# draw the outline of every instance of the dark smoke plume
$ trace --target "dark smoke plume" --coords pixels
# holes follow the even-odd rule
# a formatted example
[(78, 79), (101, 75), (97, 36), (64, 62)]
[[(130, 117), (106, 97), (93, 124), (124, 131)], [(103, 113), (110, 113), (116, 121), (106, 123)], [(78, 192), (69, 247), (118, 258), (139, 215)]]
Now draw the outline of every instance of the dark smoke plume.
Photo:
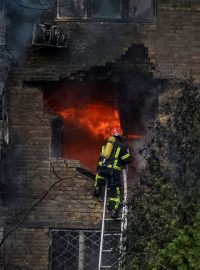
[(25, 48), (30, 47), (32, 38), (33, 31), (33, 27), (34, 23), (38, 21), (41, 15), (48, 12), (52, 12), (53, 8), (53, 4), (54, 0), (31, 0), (27, 1), (23, 0), (9, 0), (6, 4), (7, 13), (6, 24), (6, 39), (7, 49), (12, 56), (18, 61), (19, 56), (21, 57)]

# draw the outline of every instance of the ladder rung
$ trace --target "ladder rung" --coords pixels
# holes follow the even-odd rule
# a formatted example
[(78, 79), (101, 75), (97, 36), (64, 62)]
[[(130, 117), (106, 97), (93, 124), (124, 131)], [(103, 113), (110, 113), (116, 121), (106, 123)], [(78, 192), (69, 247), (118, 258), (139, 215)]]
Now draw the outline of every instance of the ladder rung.
[(122, 220), (122, 218), (106, 218), (105, 221), (117, 221)]
[[(120, 255), (122, 241), (121, 240), (124, 231), (120, 231), (119, 225), (121, 224), (121, 230), (122, 230), (123, 223), (126, 222), (126, 218), (125, 214), (126, 212), (124, 207), (126, 207), (126, 200), (125, 202), (126, 197), (124, 197), (126, 194), (123, 197), (123, 202), (120, 203), (119, 211), (118, 212), (116, 218), (113, 216), (111, 211), (108, 206), (109, 206), (109, 201), (107, 195), (107, 184), (106, 182), (104, 193), (105, 191), (104, 197), (103, 204), (104, 202), (103, 213), (102, 227), (101, 234), (100, 248), (99, 257), (99, 269), (103, 270), (104, 269), (109, 269), (113, 268), (113, 264), (109, 265), (102, 265), (104, 261), (105, 264), (110, 263), (111, 263), (112, 259), (111, 261), (106, 260), (108, 259), (107, 257), (112, 257), (113, 253)], [(109, 239), (104, 237), (109, 237), (110, 235), (111, 240), (116, 238), (117, 242), (113, 247), (104, 243), (104, 240)], [(114, 225), (115, 224), (114, 229), (110, 231), (108, 231), (106, 226)], [(104, 260), (103, 260), (103, 256), (105, 256), (106, 261)], [(120, 240), (120, 248), (119, 245), (118, 240)], [(117, 223), (113, 222), (118, 221)], [(106, 228), (106, 233), (105, 230), (105, 226)], [(122, 188), (126, 188), (126, 186)], [(105, 223), (108, 222), (107, 224)]]
[(121, 236), (121, 233), (105, 233), (104, 236)]

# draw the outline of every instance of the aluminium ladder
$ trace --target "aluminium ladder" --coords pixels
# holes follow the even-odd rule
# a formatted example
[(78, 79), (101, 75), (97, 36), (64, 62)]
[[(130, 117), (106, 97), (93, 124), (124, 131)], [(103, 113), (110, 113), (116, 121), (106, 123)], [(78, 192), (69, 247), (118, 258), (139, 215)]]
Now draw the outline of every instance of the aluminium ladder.
[[(113, 269), (122, 270), (122, 264), (123, 258), (125, 254), (125, 246), (124, 244), (126, 240), (125, 238), (127, 226), (127, 215), (128, 211), (127, 202), (127, 173), (125, 169), (122, 170), (123, 186), (123, 202), (122, 207), (119, 218), (114, 219), (110, 217), (110, 213), (108, 214), (106, 210), (107, 198), (107, 182), (105, 186), (104, 197), (103, 213), (100, 244), (99, 259), (98, 270), (109, 269)], [(107, 229), (108, 224), (108, 227), (113, 229)], [(109, 217), (106, 216), (109, 215)]]

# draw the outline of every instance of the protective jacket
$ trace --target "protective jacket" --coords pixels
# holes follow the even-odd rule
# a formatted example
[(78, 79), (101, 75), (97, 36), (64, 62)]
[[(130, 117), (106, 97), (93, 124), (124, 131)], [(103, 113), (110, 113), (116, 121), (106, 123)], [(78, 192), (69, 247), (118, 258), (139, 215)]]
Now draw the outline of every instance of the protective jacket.
[(122, 166), (128, 164), (130, 159), (130, 155), (128, 149), (128, 147), (123, 143), (121, 138), (120, 136), (116, 136), (116, 140), (117, 141), (113, 142), (113, 146), (112, 151), (109, 158), (105, 159), (103, 155), (104, 151), (106, 146), (104, 145), (102, 146), (100, 155), (99, 160), (98, 167), (98, 171), (104, 171), (102, 170), (113, 172), (114, 174), (118, 172), (122, 169)]
[(112, 147), (110, 147), (111, 153), (104, 151), (106, 146), (107, 145), (102, 146), (98, 164), (97, 168), (97, 172), (95, 180), (95, 187), (94, 196), (99, 196), (103, 187), (105, 186), (105, 179), (109, 188), (109, 195), (108, 193), (109, 201), (107, 209), (113, 211), (117, 211), (119, 207), (121, 199), (121, 192), (120, 188), (121, 184), (120, 173), (123, 166), (129, 163), (130, 156), (128, 148), (122, 141), (122, 138), (119, 136), (113, 136), (117, 139), (114, 140), (109, 138), (107, 143), (112, 143)]

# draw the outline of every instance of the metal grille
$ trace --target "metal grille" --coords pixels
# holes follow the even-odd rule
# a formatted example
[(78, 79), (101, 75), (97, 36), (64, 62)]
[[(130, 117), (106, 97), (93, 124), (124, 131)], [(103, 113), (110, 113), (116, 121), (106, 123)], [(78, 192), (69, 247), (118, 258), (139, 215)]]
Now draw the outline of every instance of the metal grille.
[[(98, 269), (98, 263), (100, 242), (100, 238), (101, 234), (100, 231), (66, 230), (51, 230), (50, 237), (51, 241), (50, 252), (50, 260), (51, 270), (94, 270)], [(113, 250), (104, 255), (103, 264), (106, 265), (112, 265), (116, 263), (119, 257), (119, 252), (118, 248), (119, 244), (119, 236), (116, 234), (111, 234), (105, 238), (105, 244), (104, 248), (107, 250)]]
[(102, 265), (105, 266), (114, 266), (110, 269), (118, 269), (118, 265), (117, 262), (120, 256), (120, 252), (119, 247), (120, 246), (119, 239), (119, 234), (111, 234), (113, 235), (105, 236), (104, 239), (104, 250), (107, 250), (107, 252), (104, 252), (104, 256), (102, 258)]

